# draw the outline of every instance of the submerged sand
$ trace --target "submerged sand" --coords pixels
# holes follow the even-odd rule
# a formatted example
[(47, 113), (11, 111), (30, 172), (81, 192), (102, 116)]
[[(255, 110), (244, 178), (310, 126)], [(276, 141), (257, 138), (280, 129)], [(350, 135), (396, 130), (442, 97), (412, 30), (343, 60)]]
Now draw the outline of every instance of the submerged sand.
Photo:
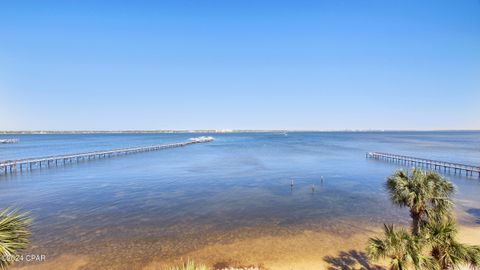
[[(269, 228), (244, 228), (218, 238), (208, 244), (196, 247), (179, 255), (166, 256), (161, 252), (163, 248), (159, 242), (149, 247), (147, 242), (140, 242), (135, 246), (136, 250), (126, 250), (108, 253), (108, 249), (99, 244), (99, 253), (82, 255), (70, 253), (63, 254), (49, 259), (43, 263), (25, 265), (11, 268), (15, 269), (30, 269), (35, 270), (58, 269), (72, 270), (79, 269), (138, 269), (147, 270), (162, 269), (166, 266), (188, 259), (203, 263), (215, 269), (220, 269), (230, 266), (242, 267), (249, 266), (255, 266), (261, 269), (284, 270), (299, 269), (327, 269), (331, 270), (340, 269), (354, 270), (359, 269), (385, 269), (380, 262), (370, 262), (366, 257), (364, 250), (369, 237), (380, 234), (382, 228), (378, 226), (373, 226), (359, 222), (352, 230), (352, 223), (337, 224), (334, 230), (323, 230), (307, 229), (299, 231), (286, 230), (280, 231), (275, 227), (275, 233), (268, 233)], [(462, 226), (460, 228), (460, 241), (471, 244), (480, 244), (480, 226)], [(136, 259), (125, 257), (127, 253), (142, 254), (144, 250), (153, 256), (140, 256)], [(123, 239), (128, 242), (135, 242), (134, 239)], [(112, 247), (119, 243), (111, 242)], [(153, 249), (159, 252), (149, 252)]]

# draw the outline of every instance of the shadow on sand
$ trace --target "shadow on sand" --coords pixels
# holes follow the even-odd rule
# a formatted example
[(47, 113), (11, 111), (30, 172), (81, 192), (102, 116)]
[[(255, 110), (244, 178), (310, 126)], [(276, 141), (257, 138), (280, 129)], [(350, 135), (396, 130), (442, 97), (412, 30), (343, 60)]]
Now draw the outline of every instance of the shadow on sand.
[(338, 256), (327, 256), (322, 259), (329, 264), (328, 270), (386, 270), (383, 267), (376, 265), (370, 263), (365, 253), (364, 252), (360, 252), (356, 250), (351, 250), (347, 252), (343, 251), (338, 254)]

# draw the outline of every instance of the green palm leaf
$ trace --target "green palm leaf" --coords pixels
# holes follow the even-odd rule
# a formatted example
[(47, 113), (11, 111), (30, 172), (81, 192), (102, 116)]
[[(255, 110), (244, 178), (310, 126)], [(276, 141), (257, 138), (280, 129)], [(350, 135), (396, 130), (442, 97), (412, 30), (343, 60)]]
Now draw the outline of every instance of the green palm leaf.
[(0, 212), (0, 269), (5, 269), (12, 261), (19, 252), (27, 247), (29, 243), (28, 237), (30, 234), (29, 225), (31, 222), (30, 218), (25, 214), (19, 213), (14, 210), (5, 209)]
[(432, 255), (438, 262), (442, 270), (443, 269), (455, 269), (463, 265), (467, 265), (474, 269), (480, 267), (480, 246), (472, 246), (460, 243), (456, 239), (458, 231), (453, 217), (439, 221), (428, 223), (426, 227), (427, 238), (432, 250)]
[(412, 231), (417, 237), (420, 233), (422, 222), (428, 219), (434, 219), (448, 215), (451, 211), (452, 202), (450, 198), (455, 189), (452, 184), (437, 173), (433, 172), (426, 172), (415, 168), (409, 173), (402, 170), (397, 171), (387, 179), (386, 188), (393, 203), (401, 207), (409, 207), (412, 220)]
[(395, 229), (393, 225), (384, 225), (384, 234), (383, 238), (370, 238), (367, 249), (367, 254), (370, 258), (375, 260), (384, 259), (390, 259), (390, 270), (397, 270), (406, 269), (413, 267), (416, 269), (438, 269), (437, 265), (431, 256), (425, 256), (422, 251), (424, 244), (420, 238), (411, 235), (403, 229)]

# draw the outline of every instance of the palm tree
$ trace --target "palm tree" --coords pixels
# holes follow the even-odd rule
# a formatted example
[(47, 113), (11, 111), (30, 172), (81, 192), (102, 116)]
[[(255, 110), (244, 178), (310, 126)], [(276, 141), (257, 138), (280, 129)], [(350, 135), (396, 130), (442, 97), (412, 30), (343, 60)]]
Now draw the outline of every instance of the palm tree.
[(447, 218), (443, 220), (427, 223), (426, 228), (427, 236), (426, 234), (427, 241), (431, 247), (431, 251), (432, 255), (438, 263), (441, 270), (453, 269), (462, 265), (468, 265), (472, 268), (477, 269), (480, 267), (480, 246), (472, 246), (460, 243), (456, 240), (457, 230), (455, 221), (451, 218)]
[(28, 246), (29, 242), (28, 237), (30, 234), (29, 225), (31, 221), (26, 214), (17, 213), (16, 211), (12, 210), (5, 209), (0, 211), (0, 269), (5, 269), (13, 260), (18, 253), (20, 251), (24, 249)]
[(393, 225), (384, 225), (384, 238), (371, 238), (368, 243), (367, 252), (369, 258), (376, 260), (390, 258), (390, 270), (402, 270), (407, 269), (413, 266), (416, 269), (437, 269), (437, 265), (431, 257), (423, 255), (422, 248), (423, 244), (421, 239), (415, 236), (413, 236), (403, 229), (394, 229)]
[(393, 203), (402, 207), (409, 207), (412, 220), (412, 233), (419, 237), (421, 224), (423, 219), (436, 215), (441, 216), (446, 215), (450, 213), (451, 203), (450, 197), (454, 191), (454, 186), (440, 175), (434, 172), (427, 172), (414, 168), (410, 174), (400, 170), (397, 171), (387, 179), (386, 186)]

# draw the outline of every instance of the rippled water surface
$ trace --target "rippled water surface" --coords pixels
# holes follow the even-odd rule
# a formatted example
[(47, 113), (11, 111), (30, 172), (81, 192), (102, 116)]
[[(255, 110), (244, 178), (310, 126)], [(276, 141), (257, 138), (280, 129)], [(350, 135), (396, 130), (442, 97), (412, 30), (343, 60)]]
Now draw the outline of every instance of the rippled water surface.
[[(0, 176), (0, 207), (14, 207), (29, 211), (34, 218), (32, 251), (55, 257), (63, 253), (84, 254), (104, 254), (136, 249), (138, 253), (122, 254), (124, 260), (143, 261), (149, 256), (175, 257), (210, 243), (257, 235), (289, 233), (304, 229), (336, 231), (339, 224), (397, 222), (406, 216), (405, 211), (392, 207), (385, 194), (383, 186), (386, 177), (401, 165), (365, 159), (366, 151), (380, 151), (471, 164), (480, 164), (480, 132), (404, 132), (352, 133), (344, 132), (310, 133), (292, 132), (288, 133), (249, 133), (213, 134), (215, 141), (178, 148), (79, 163), (60, 167)], [(21, 143), (0, 145), (0, 160), (70, 153), (135, 146), (185, 141), (189, 138), (207, 134), (94, 134), (90, 135), (0, 135), (0, 138), (18, 137)], [(456, 201), (466, 216), (476, 214), (480, 208), (480, 182), (478, 178), (457, 177), (448, 175), (458, 188)]]

